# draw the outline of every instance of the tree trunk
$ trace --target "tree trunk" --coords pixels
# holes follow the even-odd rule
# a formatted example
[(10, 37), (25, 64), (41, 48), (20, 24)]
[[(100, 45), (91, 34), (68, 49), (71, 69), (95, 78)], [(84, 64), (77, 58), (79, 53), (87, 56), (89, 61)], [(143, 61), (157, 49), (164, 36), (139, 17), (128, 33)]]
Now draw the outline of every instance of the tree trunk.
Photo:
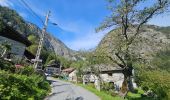
[(122, 89), (121, 87), (120, 95), (123, 97), (125, 97), (128, 92), (129, 91), (133, 92), (134, 90), (134, 89), (131, 76), (132, 76), (132, 72), (133, 68), (132, 67), (128, 67), (124, 69), (123, 72), (124, 76), (124, 80), (122, 84)]

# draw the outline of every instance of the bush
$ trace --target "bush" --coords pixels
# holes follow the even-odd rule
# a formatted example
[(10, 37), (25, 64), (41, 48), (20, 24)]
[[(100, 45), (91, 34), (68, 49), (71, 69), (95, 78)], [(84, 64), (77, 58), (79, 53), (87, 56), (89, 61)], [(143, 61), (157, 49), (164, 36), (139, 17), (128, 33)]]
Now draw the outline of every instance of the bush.
[(30, 75), (34, 74), (34, 72), (35, 72), (33, 67), (31, 66), (25, 66), (27, 67), (19, 68), (16, 72), (16, 73), (29, 76)]
[(10, 71), (11, 72), (15, 72), (15, 67), (12, 65), (13, 64), (0, 58), (0, 70)]
[(2, 71), (0, 71), (0, 99), (5, 99), (22, 100), (31, 99), (40, 100), (44, 98), (48, 93), (50, 89), (50, 85), (43, 79), (44, 78), (38, 75), (34, 74), (33, 74), (30, 76), (18, 74), (12, 74), (8, 72)]
[(139, 81), (140, 79), (140, 84), (145, 91), (150, 90), (155, 94), (154, 98), (155, 97), (159, 100), (170, 100), (170, 75), (168, 72), (160, 70), (161, 71), (149, 71), (145, 72), (145, 71), (141, 73), (137, 76), (138, 78)]
[(114, 83), (107, 83), (105, 82), (101, 84), (101, 90), (106, 92), (112, 95), (116, 93), (113, 92), (115, 91), (114, 88)]

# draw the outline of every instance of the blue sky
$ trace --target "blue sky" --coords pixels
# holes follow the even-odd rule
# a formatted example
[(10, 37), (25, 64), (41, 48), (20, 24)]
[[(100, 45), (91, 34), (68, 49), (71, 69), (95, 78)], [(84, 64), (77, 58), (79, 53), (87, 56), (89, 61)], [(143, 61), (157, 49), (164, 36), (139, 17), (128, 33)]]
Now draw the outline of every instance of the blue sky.
[[(55, 37), (59, 39), (63, 42), (70, 48), (74, 50), (79, 50), (81, 49), (86, 50), (91, 49), (96, 47), (107, 31), (98, 33), (95, 33), (95, 28), (97, 28), (106, 16), (110, 13), (106, 8), (107, 3), (106, 0), (25, 0), (38, 15), (45, 21), (45, 17), (46, 13), (50, 10), (51, 11), (50, 22), (54, 22), (58, 24), (60, 26), (58, 27), (54, 26), (51, 24), (49, 24), (47, 32), (48, 31), (49, 32)], [(0, 5), (9, 7), (16, 10), (25, 20), (33, 23), (37, 25), (42, 29), (42, 25), (38, 18), (34, 16), (25, 8), (20, 0), (0, 0)], [(170, 26), (170, 15), (166, 14), (168, 15), (158, 16), (149, 21), (149, 24), (153, 24), (161, 26)]]

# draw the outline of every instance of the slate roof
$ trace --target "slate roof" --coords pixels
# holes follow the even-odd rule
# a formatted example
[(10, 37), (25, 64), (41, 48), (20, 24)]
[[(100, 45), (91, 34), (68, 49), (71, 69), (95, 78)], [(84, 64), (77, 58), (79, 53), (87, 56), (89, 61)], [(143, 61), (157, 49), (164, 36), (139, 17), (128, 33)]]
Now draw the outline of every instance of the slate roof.
[(106, 73), (109, 72), (113, 72), (117, 71), (121, 72), (122, 70), (122, 68), (118, 66), (114, 65), (116, 66), (113, 65), (105, 64), (96, 64), (98, 65), (94, 65), (83, 70), (85, 72), (93, 72), (94, 70), (105, 73), (106, 71)]
[(67, 69), (63, 69), (62, 72), (65, 72), (70, 73), (76, 69), (72, 68), (65, 68)]

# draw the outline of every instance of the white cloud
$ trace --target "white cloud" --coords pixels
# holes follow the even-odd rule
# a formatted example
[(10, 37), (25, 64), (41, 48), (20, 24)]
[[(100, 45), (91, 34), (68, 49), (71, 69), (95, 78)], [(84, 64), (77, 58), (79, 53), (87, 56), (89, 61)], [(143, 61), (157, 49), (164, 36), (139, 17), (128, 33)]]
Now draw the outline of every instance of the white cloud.
[(13, 6), (13, 3), (8, 0), (0, 0), (0, 4), (1, 6), (5, 6), (8, 7)]
[(80, 36), (82, 37), (77, 37), (77, 38), (73, 40), (68, 42), (69, 43), (65, 43), (72, 49), (77, 50), (87, 50), (95, 48), (101, 40), (103, 38), (104, 34), (102, 33), (87, 33), (87, 34)]

